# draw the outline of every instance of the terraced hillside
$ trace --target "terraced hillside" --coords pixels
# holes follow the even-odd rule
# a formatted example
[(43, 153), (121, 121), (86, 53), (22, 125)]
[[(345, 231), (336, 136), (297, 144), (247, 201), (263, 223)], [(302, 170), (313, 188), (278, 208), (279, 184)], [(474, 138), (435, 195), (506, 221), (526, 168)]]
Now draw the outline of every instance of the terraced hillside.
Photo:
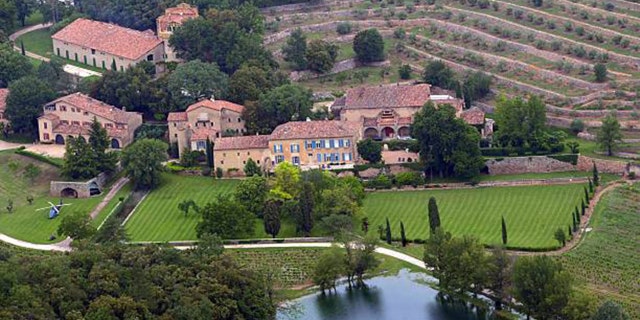
[[(459, 73), (481, 70), (492, 75), (494, 79), (494, 91), (509, 95), (539, 94), (547, 101), (549, 114), (558, 125), (568, 125), (574, 117), (596, 122), (609, 110), (618, 110), (618, 116), (626, 127), (631, 129), (638, 124), (640, 103), (636, 97), (640, 92), (640, 5), (622, 0), (603, 2), (580, 0), (542, 0), (540, 7), (526, 0), (450, 0), (334, 1), (329, 0), (306, 5), (291, 5), (266, 10), (268, 34), (265, 41), (278, 58), (282, 59), (281, 49), (291, 31), (301, 27), (309, 39), (323, 39), (335, 42), (341, 49), (339, 61), (355, 57), (351, 45), (355, 32), (368, 28), (377, 28), (384, 35), (388, 64), (350, 70), (350, 66), (337, 68), (336, 74), (301, 80), (317, 91), (340, 91), (347, 87), (369, 83), (398, 82), (397, 69), (404, 64), (410, 65), (415, 79), (429, 60), (440, 59)], [(600, 63), (606, 65), (608, 74), (606, 81), (597, 83), (593, 67)], [(337, 27), (347, 23), (351, 32), (338, 34)], [(281, 60), (281, 64), (286, 70), (290, 66)], [(484, 102), (492, 104), (491, 98)]]

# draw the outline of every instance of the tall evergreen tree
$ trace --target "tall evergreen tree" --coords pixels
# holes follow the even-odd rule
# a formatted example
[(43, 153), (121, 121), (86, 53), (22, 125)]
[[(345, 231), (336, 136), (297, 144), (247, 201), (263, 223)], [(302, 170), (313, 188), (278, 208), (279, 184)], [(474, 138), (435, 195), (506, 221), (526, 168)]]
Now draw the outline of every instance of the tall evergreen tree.
[(587, 204), (588, 204), (590, 200), (590, 198), (588, 190), (586, 186), (585, 185), (584, 190), (585, 197)]
[(593, 183), (591, 179), (592, 178), (588, 178), (589, 188), (589, 192), (592, 193), (594, 192), (594, 188)]
[(600, 182), (599, 177), (599, 175), (597, 167), (594, 160), (593, 165), (593, 170), (592, 168), (593, 177), (593, 183), (595, 187), (598, 187)]
[(581, 205), (581, 212), (582, 216), (584, 216), (586, 211), (585, 208), (586, 210), (586, 206), (584, 200), (582, 200)]
[(111, 172), (115, 171), (117, 163), (117, 153), (107, 152), (109, 145), (109, 139), (107, 131), (97, 120), (95, 116), (94, 118), (89, 131), (89, 143), (96, 168), (100, 172)]
[(400, 222), (401, 232), (401, 238), (402, 246), (405, 247), (406, 247), (407, 243), (407, 241), (405, 233), (405, 229), (402, 221)]
[(315, 206), (314, 189), (313, 183), (308, 182), (303, 182), (301, 190), (299, 196), (299, 210), (298, 227), (299, 231), (303, 232), (305, 236), (309, 236), (311, 231), (313, 227), (313, 218), (312, 214)]
[(432, 235), (438, 227), (439, 228), (441, 224), (440, 220), (439, 211), (436, 201), (435, 197), (430, 197), (428, 205), (428, 211), (429, 221), (430, 231)]
[(66, 177), (72, 179), (88, 179), (94, 177), (99, 173), (98, 169), (98, 165), (95, 161), (91, 147), (82, 136), (76, 137), (68, 136), (66, 143), (64, 161), (62, 169), (62, 174)]
[(386, 218), (386, 231), (385, 229), (386, 235), (386, 242), (389, 244), (393, 243), (392, 242), (392, 237), (390, 225), (389, 220), (390, 219)]
[(20, 41), (21, 47), (21, 53), (23, 56), (26, 55), (24, 44), (22, 40)]
[(572, 214), (573, 230), (574, 232), (578, 230), (578, 223), (579, 219), (577, 215), (576, 216), (577, 212), (573, 213)]
[(115, 58), (112, 60), (111, 69), (113, 71), (117, 71), (117, 67), (116, 63)]
[(265, 232), (275, 238), (279, 232), (281, 227), (280, 212), (280, 206), (278, 201), (270, 199), (264, 205), (264, 214), (263, 219)]
[(503, 215), (502, 217), (501, 225), (502, 229), (502, 241), (503, 245), (506, 245), (508, 240), (507, 233), (507, 228), (505, 220)]
[(206, 144), (206, 155), (207, 167), (209, 168), (213, 168), (214, 164), (213, 149), (213, 144), (209, 138), (210, 137), (207, 137)]
[(571, 238), (573, 234), (573, 232), (571, 226), (569, 224), (568, 229), (568, 234)]

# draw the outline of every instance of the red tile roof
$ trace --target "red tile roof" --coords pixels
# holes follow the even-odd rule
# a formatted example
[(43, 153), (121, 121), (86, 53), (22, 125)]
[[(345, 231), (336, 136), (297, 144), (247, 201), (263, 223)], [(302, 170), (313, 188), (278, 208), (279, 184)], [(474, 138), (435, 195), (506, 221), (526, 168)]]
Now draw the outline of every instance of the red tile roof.
[(215, 141), (214, 150), (230, 150), (257, 149), (261, 149), (268, 148), (268, 144), (270, 137), (269, 135), (251, 135), (253, 136), (248, 136), (226, 137), (220, 138)]
[(131, 60), (137, 60), (162, 43), (162, 40), (156, 36), (149, 30), (144, 32), (126, 28), (113, 24), (81, 18), (76, 20), (53, 35), (53, 39), (104, 52)]
[(9, 93), (9, 90), (5, 88), (1, 88), (3, 89), (0, 89), (0, 111), (3, 111), (6, 107), (6, 100)]
[(409, 152), (402, 150), (396, 151), (382, 151), (381, 155), (383, 160), (385, 164), (392, 164), (405, 163), (409, 162), (408, 159), (411, 159), (411, 162), (415, 162), (419, 161), (419, 157), (418, 153), (413, 152)]
[(157, 23), (158, 29), (163, 31), (167, 30), (168, 26), (171, 24), (181, 24), (185, 21), (193, 18), (198, 17), (198, 11), (197, 7), (193, 7), (188, 4), (184, 3), (179, 3), (176, 7), (166, 8), (164, 15), (157, 17)]
[(346, 121), (325, 120), (321, 121), (294, 121), (279, 125), (274, 130), (271, 135), (271, 140), (299, 139), (318, 138), (328, 138), (347, 137), (354, 136), (357, 132), (352, 124)]
[(186, 111), (187, 113), (198, 108), (203, 107), (209, 108), (217, 111), (221, 111), (222, 109), (226, 109), (238, 113), (242, 113), (244, 110), (244, 106), (240, 105), (227, 101), (223, 100), (215, 100), (205, 99), (189, 106)]
[(77, 92), (57, 99), (47, 104), (54, 104), (60, 102), (64, 102), (82, 110), (86, 111), (97, 116), (99, 116), (119, 124), (128, 124), (130, 117), (138, 115), (136, 112), (127, 112), (118, 108), (105, 103), (78, 92)]
[(426, 84), (420, 84), (416, 85), (398, 85), (371, 87), (361, 87), (347, 90), (346, 97), (343, 109), (378, 108), (411, 107), (421, 107), (429, 100), (430, 94), (430, 85)]
[(167, 120), (170, 121), (186, 121), (188, 120), (186, 112), (169, 112)]
[(200, 140), (205, 140), (208, 138), (212, 141), (216, 138), (216, 134), (218, 131), (212, 128), (195, 128), (192, 132), (191, 138), (189, 138), (193, 141)]
[(465, 122), (471, 125), (480, 125), (484, 123), (485, 117), (485, 113), (477, 107), (473, 107), (470, 109), (466, 110), (462, 112), (461, 117)]
[(42, 116), (39, 118), (43, 118), (49, 120), (59, 120), (59, 116), (56, 115), (52, 113), (47, 113)]

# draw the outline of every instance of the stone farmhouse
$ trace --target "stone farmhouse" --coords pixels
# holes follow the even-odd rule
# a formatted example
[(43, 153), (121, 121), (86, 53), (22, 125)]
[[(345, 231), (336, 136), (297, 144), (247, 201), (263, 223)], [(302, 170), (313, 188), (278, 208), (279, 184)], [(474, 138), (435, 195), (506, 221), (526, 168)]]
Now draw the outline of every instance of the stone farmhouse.
[(106, 130), (110, 140), (110, 147), (114, 149), (122, 148), (133, 142), (135, 130), (142, 124), (142, 114), (135, 112), (128, 112), (105, 103), (80, 93), (74, 93), (49, 102), (44, 107), (44, 114), (38, 118), (39, 142), (46, 143), (64, 144), (68, 136), (82, 136), (88, 140), (91, 124), (95, 117)]
[[(332, 112), (339, 120), (357, 122), (363, 137), (382, 140), (398, 138), (410, 138), (410, 127), (413, 121), (413, 116), (427, 101), (431, 101), (438, 105), (450, 104), (455, 108), (457, 117), (464, 115), (463, 109), (464, 101), (447, 95), (432, 95), (430, 84), (415, 84), (413, 85), (389, 85), (370, 87), (361, 87), (348, 90), (345, 95), (334, 102), (331, 107)], [(484, 122), (484, 112), (481, 117)], [(474, 121), (476, 116), (474, 112)]]
[(215, 166), (221, 168), (227, 172), (241, 172), (246, 162), (251, 158), (266, 171), (272, 168), (279, 163), (286, 161), (305, 169), (331, 169), (352, 168), (359, 158), (357, 151), (356, 144), (360, 137), (357, 125), (351, 122), (323, 120), (325, 121), (294, 121), (279, 125), (270, 135), (237, 137), (226, 137), (215, 140), (214, 155)]
[(6, 101), (7, 97), (9, 93), (9, 90), (5, 88), (0, 88), (0, 123), (4, 123), (7, 124), (8, 122), (6, 115), (5, 117)]
[(185, 21), (196, 18), (199, 16), (197, 7), (191, 6), (185, 3), (181, 3), (174, 7), (166, 9), (164, 15), (157, 18), (157, 34), (160, 39), (162, 39), (164, 48), (164, 58), (165, 62), (177, 62), (181, 60), (177, 58), (175, 51), (169, 46), (169, 39), (175, 30)]
[(224, 136), (229, 136), (242, 135), (245, 131), (245, 124), (242, 115), (244, 107), (234, 103), (222, 100), (214, 100), (213, 98), (203, 100), (191, 105), (183, 112), (172, 112), (168, 114), (169, 137), (170, 143), (177, 143), (179, 153), (181, 154), (185, 148), (192, 150), (205, 150), (207, 137), (212, 141)]
[(113, 24), (81, 18), (76, 20), (52, 36), (54, 54), (58, 56), (98, 68), (109, 70), (115, 69), (122, 71), (142, 61), (148, 61), (155, 64), (164, 61), (164, 47), (162, 39), (156, 36), (151, 30), (141, 31), (126, 28)]

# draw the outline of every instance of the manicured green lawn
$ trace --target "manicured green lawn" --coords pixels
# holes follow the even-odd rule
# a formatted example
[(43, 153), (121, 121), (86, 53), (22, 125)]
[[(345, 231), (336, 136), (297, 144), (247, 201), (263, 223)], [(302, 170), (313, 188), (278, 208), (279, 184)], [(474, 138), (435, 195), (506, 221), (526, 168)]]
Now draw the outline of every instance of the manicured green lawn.
[(597, 206), (593, 217), (590, 223), (591, 231), (587, 233), (581, 244), (571, 251), (559, 257), (564, 267), (571, 272), (580, 288), (586, 293), (597, 297), (599, 301), (610, 299), (620, 302), (630, 314), (632, 319), (640, 319), (640, 252), (640, 236), (638, 232), (640, 228), (640, 183), (636, 183), (634, 187), (619, 187), (604, 196)]
[(51, 34), (47, 28), (33, 31), (25, 34), (17, 38), (16, 42), (16, 46), (20, 47), (20, 43), (23, 43), (26, 51), (29, 51), (42, 56), (48, 57), (53, 54), (53, 46), (51, 38)]
[[(480, 181), (512, 181), (516, 180), (539, 179), (569, 178), (585, 178), (592, 177), (592, 172), (588, 171), (568, 171), (564, 172), (538, 173), (511, 174), (513, 175), (480, 175)], [(610, 174), (600, 173), (601, 181), (606, 182), (619, 179), (620, 177), (616, 175)]]
[(132, 241), (158, 241), (181, 240), (197, 240), (195, 229), (200, 217), (194, 212), (190, 212), (186, 218), (178, 208), (178, 204), (184, 200), (191, 199), (201, 206), (216, 199), (216, 195), (232, 193), (239, 180), (217, 180), (210, 177), (201, 177), (197, 176), (189, 177), (168, 174), (164, 174), (161, 186), (151, 192), (139, 205), (134, 214), (126, 224), (126, 229)]
[(126, 198), (128, 194), (132, 192), (132, 187), (131, 183), (128, 183), (123, 186), (109, 202), (100, 212), (97, 217), (93, 220), (93, 224), (96, 228), (100, 226), (104, 220), (108, 217), (110, 213), (119, 203), (119, 198), (122, 197)]
[(505, 217), (508, 233), (509, 247), (545, 248), (559, 246), (553, 235), (556, 229), (560, 227), (565, 231), (572, 222), (571, 214), (583, 197), (583, 184), (570, 184), (568, 185), (482, 188), (450, 190), (439, 190), (384, 192), (369, 193), (364, 203), (364, 210), (369, 218), (371, 228), (376, 231), (379, 225), (385, 225), (385, 218), (389, 218), (394, 238), (400, 238), (400, 221), (403, 221), (408, 239), (425, 239), (429, 236), (427, 209), (428, 200), (432, 196), (436, 197), (443, 228), (456, 236), (471, 235), (478, 237), (483, 244), (501, 244), (501, 216)]
[[(58, 169), (50, 165), (39, 162), (30, 158), (15, 154), (12, 150), (0, 151), (0, 232), (12, 237), (22, 240), (37, 243), (48, 243), (60, 241), (60, 238), (49, 242), (49, 235), (55, 234), (61, 220), (60, 217), (50, 220), (47, 209), (38, 211), (35, 210), (49, 206), (48, 201), (57, 204), (61, 199), (49, 196), (49, 181), (59, 179), (59, 173)], [(64, 202), (72, 205), (63, 207), (61, 215), (77, 212), (88, 213), (100, 202), (107, 190), (102, 195), (86, 199), (64, 199)], [(24, 176), (24, 169), (28, 163), (32, 163), (41, 169), (41, 174), (32, 182), (27, 180)], [(14, 209), (10, 214), (6, 208), (8, 200), (12, 200)], [(28, 195), (33, 196), (34, 200), (33, 204), (29, 205), (26, 199)], [(10, 168), (16, 165), (15, 170)]]

